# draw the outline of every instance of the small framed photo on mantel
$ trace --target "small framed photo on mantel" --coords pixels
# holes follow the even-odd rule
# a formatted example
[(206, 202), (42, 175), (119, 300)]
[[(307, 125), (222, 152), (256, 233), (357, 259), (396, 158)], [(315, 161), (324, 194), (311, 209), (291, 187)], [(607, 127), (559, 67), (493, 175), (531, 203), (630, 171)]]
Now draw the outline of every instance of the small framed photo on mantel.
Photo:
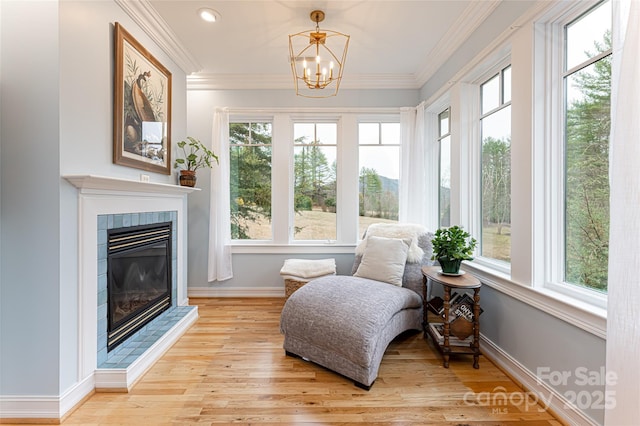
[(115, 26), (115, 78), (113, 163), (165, 174), (171, 174), (171, 73), (116, 21)]

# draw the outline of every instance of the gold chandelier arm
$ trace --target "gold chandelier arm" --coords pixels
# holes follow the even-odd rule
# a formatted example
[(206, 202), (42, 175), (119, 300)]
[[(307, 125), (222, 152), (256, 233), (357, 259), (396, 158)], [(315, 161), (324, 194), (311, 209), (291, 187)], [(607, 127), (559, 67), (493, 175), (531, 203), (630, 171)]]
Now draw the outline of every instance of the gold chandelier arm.
[[(324, 20), (324, 12), (317, 10), (310, 13), (311, 20), (316, 23), (315, 29), (301, 32), (289, 36), (290, 60), (297, 95), (308, 97), (327, 97), (336, 95), (339, 87), (343, 72), (350, 36), (339, 32), (327, 30), (320, 30), (319, 23)], [(331, 85), (334, 87), (334, 91), (321, 91)], [(315, 67), (311, 68), (313, 66), (312, 62), (315, 62)], [(316, 47), (313, 52), (311, 47)], [(311, 57), (312, 52), (316, 54)]]

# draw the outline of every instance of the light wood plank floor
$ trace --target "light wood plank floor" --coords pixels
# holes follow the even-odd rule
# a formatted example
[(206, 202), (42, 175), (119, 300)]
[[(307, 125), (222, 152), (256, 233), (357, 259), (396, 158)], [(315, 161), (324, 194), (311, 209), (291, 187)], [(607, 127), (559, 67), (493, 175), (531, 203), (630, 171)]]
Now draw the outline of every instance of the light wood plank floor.
[(523, 404), (499, 404), (504, 400), (492, 398), (499, 392), (523, 394), (522, 390), (482, 355), (479, 370), (472, 369), (472, 357), (452, 357), (449, 369), (443, 368), (440, 354), (418, 333), (404, 335), (392, 342), (384, 356), (376, 382), (368, 392), (354, 386), (352, 381), (301, 359), (285, 356), (282, 346), (283, 338), (279, 332), (279, 318), (284, 299), (237, 299), (222, 298), (218, 299), (191, 299), (191, 303), (199, 306), (199, 320), (142, 378), (128, 394), (96, 393), (66, 419), (62, 425), (164, 425), (221, 424), (230, 423), (271, 425), (374, 424), (458, 425), (490, 424), (561, 425), (540, 407)]

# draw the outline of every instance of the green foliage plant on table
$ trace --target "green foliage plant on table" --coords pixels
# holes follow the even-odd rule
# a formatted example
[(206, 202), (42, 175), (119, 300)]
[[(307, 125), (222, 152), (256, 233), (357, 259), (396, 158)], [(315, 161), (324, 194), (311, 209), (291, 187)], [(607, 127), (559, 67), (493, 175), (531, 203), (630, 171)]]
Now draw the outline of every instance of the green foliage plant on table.
[(176, 169), (181, 169), (180, 176), (180, 184), (184, 186), (195, 186), (196, 180), (195, 172), (200, 168), (207, 167), (212, 169), (213, 159), (219, 165), (219, 158), (214, 152), (210, 150), (199, 140), (189, 136), (184, 140), (177, 143), (178, 148), (182, 151), (182, 158), (177, 158), (173, 164)]
[(436, 231), (432, 240), (433, 253), (432, 260), (438, 260), (442, 268), (443, 273), (454, 274), (458, 274), (462, 260), (473, 260), (473, 252), (476, 247), (477, 241), (459, 225), (455, 225), (448, 228), (441, 228)]

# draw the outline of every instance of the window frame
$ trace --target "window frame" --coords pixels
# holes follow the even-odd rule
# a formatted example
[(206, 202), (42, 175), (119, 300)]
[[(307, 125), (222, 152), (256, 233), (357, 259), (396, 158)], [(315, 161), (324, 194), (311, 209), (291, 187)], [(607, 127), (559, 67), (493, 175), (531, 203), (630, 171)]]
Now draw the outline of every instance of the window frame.
[[(477, 103), (477, 109), (474, 110), (476, 115), (470, 118), (475, 128), (476, 137), (471, 137), (472, 142), (469, 147), (471, 153), (469, 171), (469, 178), (476, 182), (469, 187), (471, 197), (473, 201), (469, 218), (470, 222), (469, 226), (471, 234), (479, 241), (474, 258), (474, 262), (489, 270), (494, 271), (503, 276), (511, 276), (511, 263), (484, 256), (480, 253), (481, 246), (480, 239), (482, 235), (482, 181), (481, 177), (482, 171), (482, 119), (494, 113), (512, 105), (512, 98), (507, 102), (503, 102), (503, 70), (512, 67), (510, 52), (486, 67), (484, 72), (472, 81), (475, 91), (474, 99)], [(482, 114), (482, 107), (481, 86), (496, 76), (499, 76), (499, 91), (500, 101), (498, 106)]]
[[(563, 28), (556, 23), (574, 12), (578, 15), (598, 3), (598, 0), (586, 0), (582, 2), (566, 2), (538, 5), (526, 18), (499, 37), (465, 67), (452, 76), (427, 103), (426, 110), (434, 117), (445, 107), (444, 98), (451, 107), (452, 153), (452, 223), (464, 225), (474, 236), (479, 228), (475, 214), (479, 209), (476, 185), (480, 160), (478, 145), (479, 90), (477, 86), (503, 63), (512, 65), (512, 140), (512, 163), (520, 166), (512, 168), (512, 186), (523, 190), (512, 193), (512, 228), (513, 248), (519, 242), (518, 250), (512, 250), (510, 270), (505, 273), (484, 259), (476, 257), (473, 262), (463, 262), (463, 268), (477, 276), (485, 286), (513, 298), (546, 314), (560, 319), (599, 338), (606, 338), (606, 309), (572, 295), (562, 294), (544, 285), (551, 255), (545, 244), (549, 241), (552, 228), (549, 218), (552, 211), (549, 176), (545, 174), (550, 161), (556, 161), (558, 156), (549, 151), (557, 137), (551, 128), (558, 125), (550, 109), (552, 105), (558, 105), (557, 90), (550, 91), (550, 87), (558, 84), (557, 75), (551, 72), (559, 58), (556, 33)], [(433, 170), (437, 168), (437, 135), (426, 127)], [(439, 184), (433, 176), (433, 185)]]
[[(451, 224), (451, 159), (452, 119), (451, 105), (449, 105), (438, 113), (437, 114), (437, 140), (436, 138), (438, 152), (437, 156), (438, 178), (438, 187), (437, 202), (438, 206), (437, 215), (438, 227), (444, 227), (441, 221), (442, 217), (442, 207), (441, 202), (442, 198), (441, 194), (442, 184), (442, 141), (448, 138), (449, 140), (449, 171), (450, 175), (449, 188), (450, 193), (449, 196), (449, 224)], [(449, 124), (447, 133), (442, 134), (442, 122), (441, 117), (446, 111), (448, 114), (448, 120)]]
[[(293, 245), (300, 244), (334, 244), (341, 241), (338, 224), (340, 217), (338, 212), (339, 208), (339, 204), (337, 204), (335, 232), (336, 236), (335, 240), (330, 239), (324, 240), (302, 239), (295, 239), (295, 205), (294, 201), (295, 197), (295, 148), (304, 146), (295, 144), (295, 132), (294, 128), (296, 124), (314, 124), (314, 138), (316, 138), (309, 146), (318, 146), (335, 147), (336, 153), (336, 202), (338, 199), (339, 183), (341, 180), (339, 147), (341, 143), (340, 126), (340, 122), (339, 118), (328, 118), (322, 119), (304, 118), (291, 120), (291, 131), (292, 136), (290, 141), (291, 155), (291, 160), (290, 169), (292, 172), (290, 176), (289, 185), (288, 189), (290, 193), (291, 202), (288, 215), (289, 219), (288, 236), (288, 243)], [(317, 124), (336, 124), (336, 140), (335, 145), (331, 144), (324, 145), (317, 144)]]
[[(398, 184), (400, 185), (400, 170), (402, 161), (402, 132), (399, 114), (397, 117), (383, 116), (362, 116), (357, 119), (357, 135), (356, 144), (358, 164), (356, 172), (358, 177), (358, 187), (359, 189), (360, 172), (362, 165), (360, 161), (360, 147), (398, 147), (398, 170), (399, 174), (398, 179)], [(377, 143), (363, 144), (360, 143), (360, 124), (378, 124), (378, 139)], [(383, 143), (382, 130), (382, 124), (399, 124), (398, 143), (394, 144)], [(360, 224), (359, 205), (358, 208), (357, 222), (358, 230), (358, 241), (364, 233), (360, 231)], [(398, 185), (398, 209), (400, 202), (400, 187)]]
[[(358, 213), (358, 141), (358, 122), (400, 123), (400, 108), (370, 108), (359, 110), (337, 110), (333, 109), (292, 111), (274, 108), (272, 113), (267, 113), (263, 110), (241, 109), (230, 112), (229, 122), (271, 122), (272, 129), (272, 240), (231, 240), (232, 252), (247, 254), (270, 253), (305, 254), (340, 253), (351, 254), (361, 236), (357, 233)], [(337, 145), (336, 161), (338, 186), (337, 191), (337, 219), (336, 240), (293, 240), (294, 156), (294, 124), (303, 122), (316, 123), (337, 123), (336, 141)], [(273, 188), (287, 186), (287, 191), (274, 191)]]
[[(478, 257), (487, 264), (504, 273), (510, 272), (510, 266), (511, 262), (509, 262), (481, 255), (483, 240), (483, 231), (482, 216), (484, 212), (482, 200), (483, 196), (482, 189), (483, 185), (482, 176), (483, 171), (482, 156), (483, 140), (484, 136), (482, 131), (483, 127), (483, 120), (499, 112), (511, 107), (512, 103), (511, 97), (508, 101), (505, 101), (505, 80), (504, 76), (507, 69), (511, 70), (512, 68), (510, 61), (502, 62), (500, 66), (493, 68), (493, 75), (491, 75), (478, 85), (480, 93), (480, 102), (479, 133), (479, 155), (480, 163), (479, 167), (480, 175), (479, 202), (480, 226), (478, 250)], [(498, 79), (498, 105), (495, 107), (483, 113), (482, 108), (482, 86), (497, 77)], [(509, 133), (511, 134), (512, 121), (509, 122)], [(509, 197), (511, 201), (511, 187), (509, 190)], [(511, 251), (511, 236), (510, 238), (510, 253)]]
[[(236, 116), (229, 120), (229, 125), (234, 124), (246, 124), (267, 123), (271, 124), (271, 144), (267, 145), (271, 148), (271, 174), (272, 196), (272, 206), (273, 204), (273, 149), (274, 145), (273, 128), (274, 124), (273, 117), (265, 118), (262, 116), (255, 116), (259, 118), (252, 118)], [(273, 241), (274, 235), (273, 219), (271, 225), (271, 239), (232, 239), (232, 241), (241, 244), (251, 244), (257, 242), (268, 242)], [(232, 144), (230, 141), (229, 146), (230, 150), (232, 146), (242, 146), (237, 144)], [(249, 144), (253, 146), (268, 146), (263, 144)]]
[[(544, 62), (550, 67), (546, 72), (544, 83), (548, 91), (544, 120), (548, 134), (541, 145), (544, 153), (544, 165), (539, 169), (545, 178), (544, 191), (545, 195), (543, 212), (538, 212), (545, 224), (545, 230), (537, 240), (544, 248), (544, 270), (541, 277), (537, 277), (534, 283), (537, 288), (551, 291), (601, 309), (607, 309), (607, 294), (572, 283), (564, 281), (566, 259), (565, 254), (565, 226), (566, 222), (565, 189), (566, 168), (565, 159), (566, 142), (565, 123), (565, 78), (611, 54), (610, 52), (597, 55), (565, 71), (566, 51), (566, 27), (598, 6), (603, 1), (594, 1), (579, 5), (552, 20), (545, 25), (545, 31), (549, 36), (544, 40), (536, 40), (546, 44)], [(554, 141), (563, 141), (555, 144)]]

